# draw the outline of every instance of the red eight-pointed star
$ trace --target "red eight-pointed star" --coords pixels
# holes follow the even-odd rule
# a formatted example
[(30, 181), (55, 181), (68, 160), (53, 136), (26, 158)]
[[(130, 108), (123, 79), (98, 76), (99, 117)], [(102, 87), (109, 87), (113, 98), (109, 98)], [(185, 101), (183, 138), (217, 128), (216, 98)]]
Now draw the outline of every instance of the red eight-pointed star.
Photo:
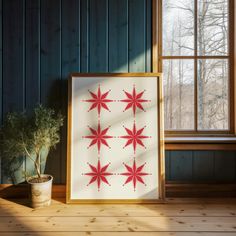
[(121, 138), (128, 139), (124, 147), (123, 148), (132, 144), (133, 144), (133, 149), (135, 154), (136, 150), (137, 144), (145, 148), (146, 148), (142, 141), (142, 139), (151, 138), (151, 136), (148, 136), (142, 135), (142, 133), (146, 126), (138, 130), (136, 129), (136, 125), (134, 122), (133, 126), (133, 130), (129, 129), (125, 127), (124, 127), (128, 135), (122, 136), (119, 137)]
[(127, 165), (128, 164), (123, 163), (126, 168), (127, 172), (122, 173), (119, 175), (127, 176), (127, 178), (123, 186), (132, 181), (133, 183), (134, 190), (135, 192), (137, 182), (139, 182), (145, 185), (146, 186), (145, 182), (143, 180), (143, 176), (150, 175), (152, 175), (148, 173), (142, 172), (143, 168), (144, 167), (146, 163), (138, 167), (137, 168), (136, 163), (134, 160), (132, 167)]
[(133, 88), (132, 94), (127, 92), (124, 90), (123, 90), (127, 97), (127, 99), (119, 100), (122, 102), (126, 102), (127, 104), (124, 111), (125, 111), (131, 108), (132, 106), (134, 117), (136, 113), (136, 108), (138, 108), (144, 111), (145, 113), (144, 107), (143, 109), (142, 103), (146, 102), (150, 102), (151, 100), (142, 99), (143, 93), (144, 95), (145, 90), (141, 91), (143, 92), (137, 93), (136, 91), (135, 84)]
[(101, 166), (100, 162), (98, 159), (97, 167), (94, 166), (88, 163), (87, 163), (89, 166), (92, 172), (86, 173), (82, 175), (92, 176), (90, 182), (86, 185), (88, 186), (94, 182), (96, 181), (97, 182), (98, 192), (100, 189), (101, 181), (109, 185), (110, 186), (109, 182), (107, 180), (107, 176), (113, 175), (112, 173), (106, 172), (107, 169), (110, 164), (110, 163), (102, 167)]
[(89, 148), (97, 143), (98, 153), (100, 153), (100, 149), (102, 144), (110, 148), (106, 140), (106, 139), (113, 138), (113, 136), (111, 136), (107, 135), (107, 131), (109, 130), (110, 126), (102, 130), (101, 131), (100, 123), (98, 123), (98, 127), (97, 130), (94, 129), (89, 126), (88, 126), (92, 135), (84, 136), (82, 137), (85, 138), (92, 139), (88, 147)]
[(92, 104), (88, 111), (90, 111), (96, 108), (97, 108), (98, 114), (100, 117), (101, 109), (103, 108), (109, 111), (110, 111), (106, 103), (114, 101), (106, 98), (111, 90), (109, 90), (106, 92), (102, 94), (101, 92), (100, 85), (98, 87), (97, 94), (94, 93), (89, 90), (90, 96), (91, 94), (92, 99), (83, 100), (83, 101), (92, 103)]

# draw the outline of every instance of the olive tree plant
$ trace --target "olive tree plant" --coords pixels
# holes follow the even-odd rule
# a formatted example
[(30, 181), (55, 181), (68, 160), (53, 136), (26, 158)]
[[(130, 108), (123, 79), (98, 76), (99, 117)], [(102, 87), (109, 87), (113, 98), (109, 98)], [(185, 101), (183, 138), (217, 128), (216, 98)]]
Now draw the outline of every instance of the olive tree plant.
[(34, 164), (34, 169), (37, 174), (37, 178), (39, 182), (42, 178), (40, 169), (41, 161), (40, 155), (43, 148), (49, 149), (57, 144), (60, 140), (60, 128), (63, 124), (63, 118), (61, 114), (56, 114), (54, 110), (49, 108), (43, 107), (41, 104), (34, 109), (33, 115), (28, 115), (25, 113), (8, 113), (2, 127), (0, 131), (1, 137), (1, 143), (0, 141), (1, 149), (1, 155), (5, 160), (5, 158), (10, 159), (25, 156), (31, 160)]

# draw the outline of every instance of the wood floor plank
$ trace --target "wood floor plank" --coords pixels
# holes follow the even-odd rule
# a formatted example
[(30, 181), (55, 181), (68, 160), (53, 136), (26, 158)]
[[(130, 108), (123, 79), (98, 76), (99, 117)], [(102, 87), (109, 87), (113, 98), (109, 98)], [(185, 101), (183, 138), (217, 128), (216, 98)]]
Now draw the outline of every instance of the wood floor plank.
[(53, 200), (50, 207), (39, 209), (32, 209), (27, 204), (28, 200), (24, 199), (8, 200), (0, 198), (0, 236), (71, 236), (85, 236), (89, 235), (96, 236), (117, 236), (121, 235), (134, 236), (193, 236), (236, 236), (236, 203), (235, 199), (168, 199), (167, 203), (163, 204), (92, 204), (80, 204), (68, 205), (64, 203), (64, 199)]
[(115, 217), (99, 217), (93, 216), (95, 217), (22, 217), (18, 218), (14, 217), (0, 217), (0, 232), (5, 232), (10, 231), (14, 232), (29, 231), (33, 231), (37, 229), (41, 231), (105, 231), (120, 231), (127, 232), (142, 231), (146, 232), (159, 231), (157, 232), (176, 231), (190, 231), (188, 232), (197, 231), (230, 232), (236, 232), (236, 217)]
[(236, 204), (236, 198), (185, 198), (181, 197), (183, 198), (167, 198), (166, 201), (167, 204), (191, 204), (189, 203), (196, 204), (224, 204), (228, 205), (229, 204)]
[(88, 231), (84, 232), (40, 232), (40, 234), (37, 232), (29, 232), (31, 233), (25, 232), (18, 232), (12, 233), (14, 232), (2, 233), (0, 235), (3, 236), (53, 236), (125, 236), (175, 236), (235, 236), (236, 234), (236, 233), (232, 232), (126, 232), (124, 235), (124, 232), (93, 232)]
[[(231, 205), (236, 204), (236, 198), (167, 198), (165, 201), (165, 203), (157, 203), (161, 205), (164, 204), (169, 204), (167, 205), (173, 204), (171, 205), (180, 204), (218, 204)], [(0, 197), (0, 205), (8, 205), (13, 203), (11, 202), (23, 203), (27, 203), (28, 201), (28, 199), (22, 198), (16, 198), (18, 199), (11, 198), (7, 199)], [(52, 202), (55, 204), (67, 203), (65, 201), (65, 198), (53, 198)]]
[(29, 216), (33, 217), (38, 216), (100, 216), (142, 216), (225, 216), (236, 216), (236, 205), (213, 204), (209, 205), (199, 204), (180, 204), (170, 205), (164, 204), (128, 205), (79, 205), (53, 204), (49, 207), (35, 210), (27, 206), (15, 203), (5, 205), (0, 205), (0, 216)]

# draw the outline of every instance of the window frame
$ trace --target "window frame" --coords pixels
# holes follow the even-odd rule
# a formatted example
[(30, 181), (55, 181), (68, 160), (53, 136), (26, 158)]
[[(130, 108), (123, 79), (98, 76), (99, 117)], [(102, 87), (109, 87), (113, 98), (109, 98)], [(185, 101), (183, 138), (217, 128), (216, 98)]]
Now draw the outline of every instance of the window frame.
[[(162, 66), (163, 60), (168, 59), (190, 59), (194, 60), (194, 106), (194, 130), (165, 130), (165, 136), (174, 136), (178, 137), (185, 136), (219, 136), (223, 137), (228, 136), (235, 136), (235, 82), (234, 75), (235, 71), (234, 66), (234, 58), (235, 54), (234, 49), (235, 45), (234, 40), (235, 21), (234, 16), (234, 0), (228, 0), (229, 7), (228, 28), (229, 32), (228, 39), (228, 55), (222, 56), (198, 56), (197, 53), (197, 4), (198, 0), (194, 0), (194, 40), (194, 56), (162, 56), (162, 0), (153, 0), (153, 30), (152, 28), (153, 35), (153, 48), (152, 52), (153, 72), (162, 72)], [(198, 109), (197, 96), (197, 67), (198, 59), (228, 59), (228, 64), (229, 68), (228, 72), (229, 84), (229, 124), (229, 130), (197, 130), (197, 121), (198, 123), (197, 114)]]

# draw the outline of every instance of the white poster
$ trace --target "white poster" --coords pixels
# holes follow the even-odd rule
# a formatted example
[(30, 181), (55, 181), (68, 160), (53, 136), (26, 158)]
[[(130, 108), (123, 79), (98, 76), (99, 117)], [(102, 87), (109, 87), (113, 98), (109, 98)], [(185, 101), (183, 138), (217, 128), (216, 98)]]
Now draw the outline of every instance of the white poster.
[(71, 78), (70, 111), (69, 117), (71, 129), (69, 133), (70, 139), (69, 175), (69, 200), (133, 200), (137, 199), (142, 200), (155, 200), (160, 198), (159, 191), (159, 148), (158, 105), (159, 100), (158, 93), (158, 76), (111, 76), (80, 76), (79, 74)]

